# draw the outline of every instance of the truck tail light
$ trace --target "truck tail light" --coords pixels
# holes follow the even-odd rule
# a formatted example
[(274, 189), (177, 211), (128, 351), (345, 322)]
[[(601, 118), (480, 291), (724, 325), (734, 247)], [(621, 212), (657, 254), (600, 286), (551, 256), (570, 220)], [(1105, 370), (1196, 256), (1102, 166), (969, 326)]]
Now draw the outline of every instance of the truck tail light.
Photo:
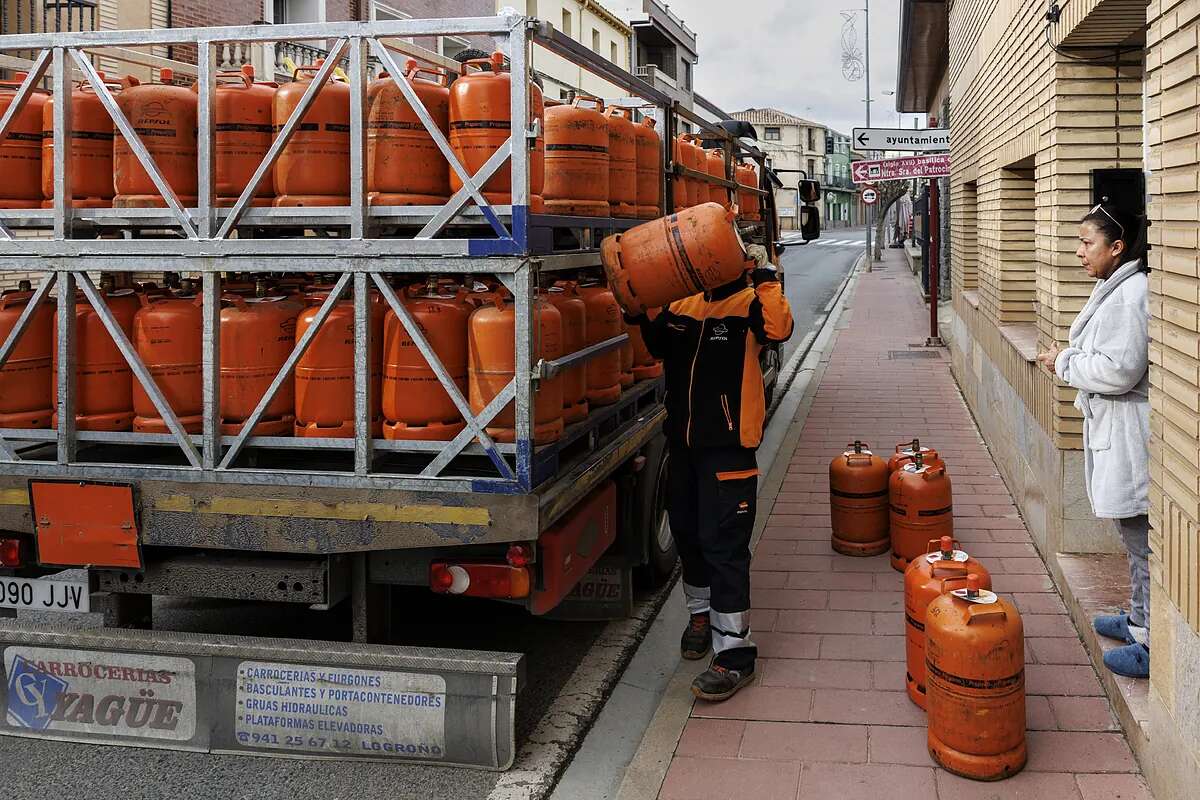
[(0, 566), (8, 568), (16, 568), (22, 566), (21, 551), (21, 540), (13, 538), (0, 538)]
[(506, 564), (484, 563), (459, 563), (433, 562), (430, 567), (429, 580), (430, 589), (436, 593), (463, 595), (478, 597), (513, 599), (526, 597), (530, 594), (531, 578), (529, 568)]
[(524, 567), (530, 564), (533, 560), (532, 548), (524, 544), (513, 544), (508, 549), (506, 556), (506, 560), (509, 565), (513, 567)]

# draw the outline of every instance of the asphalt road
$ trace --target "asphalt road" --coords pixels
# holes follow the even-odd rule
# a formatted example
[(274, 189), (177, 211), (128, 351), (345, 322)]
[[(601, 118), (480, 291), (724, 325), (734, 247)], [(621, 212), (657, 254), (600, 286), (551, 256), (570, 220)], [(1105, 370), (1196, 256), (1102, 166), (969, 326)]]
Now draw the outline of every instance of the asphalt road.
[(781, 258), (781, 267), (785, 276), (785, 290), (795, 318), (795, 334), (784, 346), (784, 363), (818, 321), (827, 305), (865, 248), (865, 228), (841, 228), (822, 232), (821, 238), (807, 244), (798, 244), (799, 234), (786, 235), (784, 241), (790, 243)]

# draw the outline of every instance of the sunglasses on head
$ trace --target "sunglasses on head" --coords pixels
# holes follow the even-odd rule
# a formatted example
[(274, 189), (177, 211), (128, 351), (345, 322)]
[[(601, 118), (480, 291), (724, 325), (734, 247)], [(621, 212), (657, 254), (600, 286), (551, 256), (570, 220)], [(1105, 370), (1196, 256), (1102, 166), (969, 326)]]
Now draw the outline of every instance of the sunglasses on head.
[(1089, 216), (1095, 214), (1098, 212), (1102, 213), (1120, 228), (1120, 238), (1124, 240), (1125, 232), (1123, 225), (1108, 211), (1103, 206), (1103, 202), (1093, 207), (1089, 212)]

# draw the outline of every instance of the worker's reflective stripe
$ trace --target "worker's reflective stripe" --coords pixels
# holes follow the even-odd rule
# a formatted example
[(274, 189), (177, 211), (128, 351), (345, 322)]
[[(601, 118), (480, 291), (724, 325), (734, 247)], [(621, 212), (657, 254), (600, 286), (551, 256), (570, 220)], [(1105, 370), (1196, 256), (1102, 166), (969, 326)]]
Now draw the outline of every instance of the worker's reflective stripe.
[(759, 473), (759, 469), (753, 468), (752, 469), (718, 472), (716, 474), (717, 481), (727, 481), (743, 479), (757, 476)]
[(756, 646), (750, 639), (750, 611), (726, 613), (714, 611), (710, 611), (710, 623), (713, 634), (713, 645), (714, 653), (719, 653), (727, 650)]
[(692, 586), (685, 582), (682, 582), (683, 590), (686, 604), (689, 614), (698, 614), (708, 612), (710, 607), (710, 599), (711, 591), (709, 587), (700, 587)]
[(289, 517), (359, 521), (487, 526), (492, 522), (487, 508), (426, 505), (394, 505), (379, 503), (325, 503), (314, 501), (282, 499), (260, 499), (225, 497), (200, 498), (184, 495), (167, 495), (154, 499), (153, 509), (157, 511), (266, 517)]

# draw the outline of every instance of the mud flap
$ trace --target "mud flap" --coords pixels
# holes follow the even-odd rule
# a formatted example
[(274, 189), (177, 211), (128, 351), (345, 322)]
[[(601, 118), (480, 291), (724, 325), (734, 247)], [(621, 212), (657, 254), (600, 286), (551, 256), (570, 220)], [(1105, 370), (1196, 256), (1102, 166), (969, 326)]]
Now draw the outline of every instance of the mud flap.
[(515, 701), (525, 677), (521, 654), (135, 630), (88, 629), (82, 630), (45, 629), (22, 621), (0, 619), (0, 701), (5, 709), (0, 735), (153, 748), (311, 759), (367, 760), (508, 769), (515, 755)]

